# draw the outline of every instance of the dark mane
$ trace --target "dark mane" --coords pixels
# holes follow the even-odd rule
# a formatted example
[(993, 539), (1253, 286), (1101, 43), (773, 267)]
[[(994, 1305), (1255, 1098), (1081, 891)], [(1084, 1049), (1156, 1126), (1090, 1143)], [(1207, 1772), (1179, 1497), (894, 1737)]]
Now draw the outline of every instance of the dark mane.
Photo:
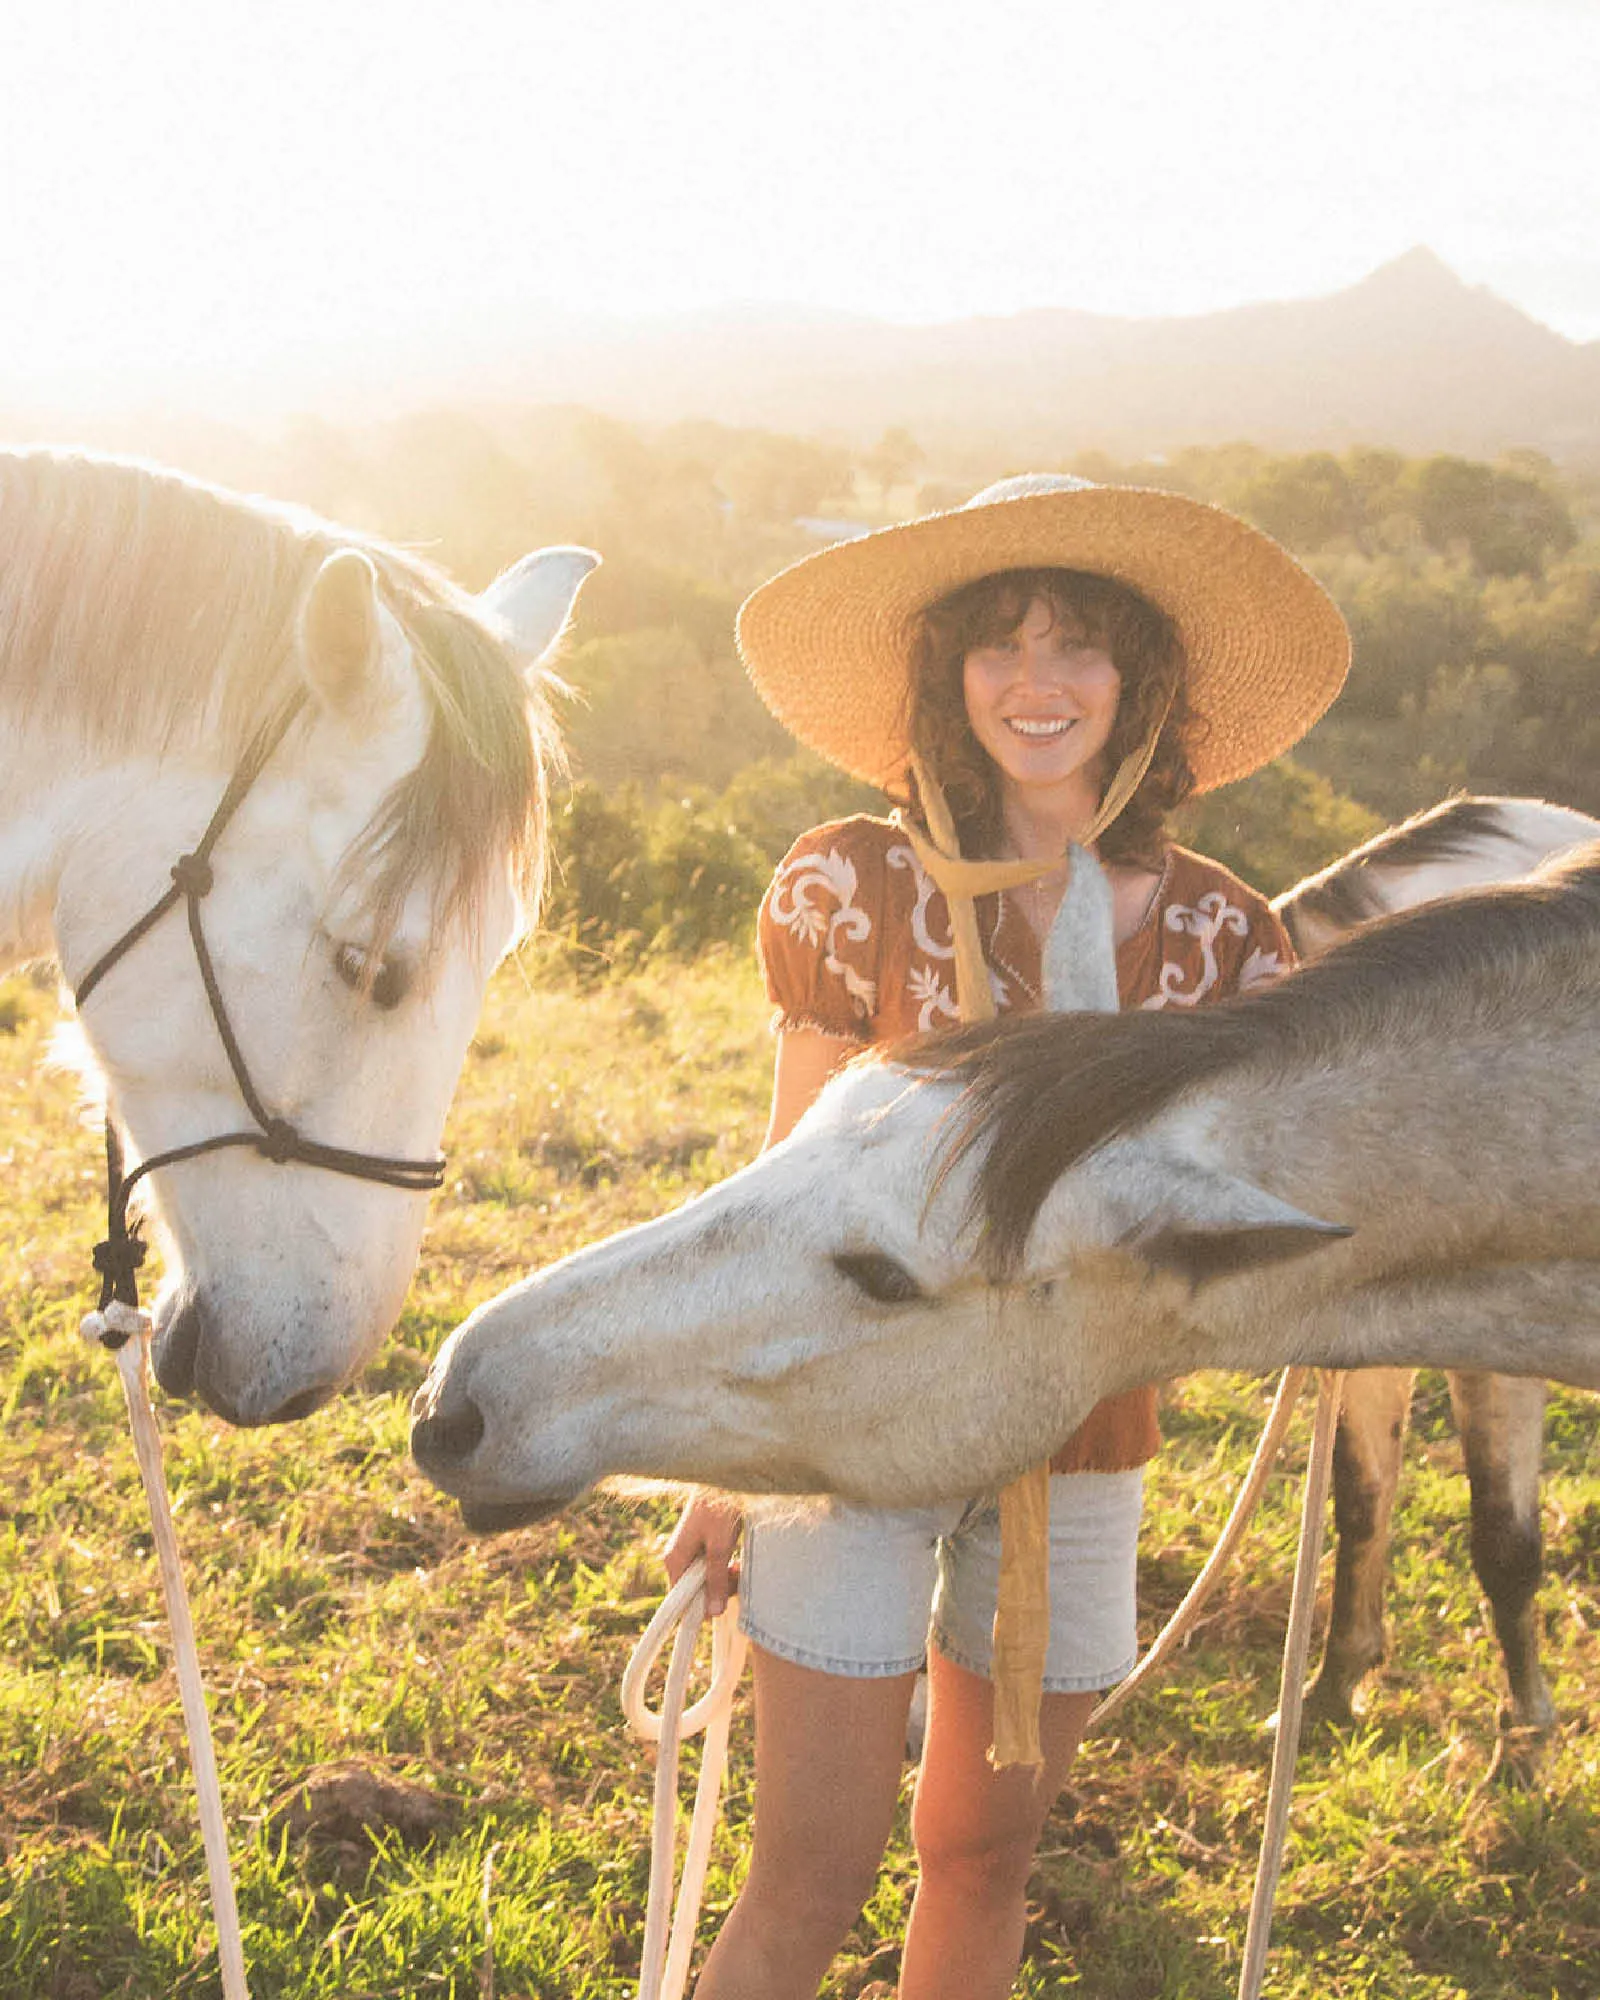
[(1276, 901), (1274, 907), (1294, 936), (1297, 917), (1320, 917), (1343, 930), (1381, 913), (1383, 905), (1374, 876), (1390, 869), (1420, 867), (1458, 859), (1496, 840), (1509, 840), (1498, 800), (1463, 796), (1450, 799), (1383, 831)]
[(294, 508), (235, 494), (160, 468), (76, 452), (0, 451), (0, 694), (17, 720), (45, 712), (78, 729), (89, 746), (151, 749), (159, 756), (207, 740), (233, 762), (263, 717), (280, 708), (298, 683), (299, 620), (309, 583), (331, 551), (356, 546), (373, 560), (384, 602), (409, 636), (433, 717), (422, 761), (384, 800), (348, 858), (366, 886), (378, 945), (416, 885), (428, 881), (444, 922), (475, 910), (491, 869), (509, 857), (530, 906), (542, 888), (545, 842), (545, 771), (557, 748), (553, 727), (509, 649), (447, 577), (412, 554)]
[(962, 1086), (938, 1170), (941, 1181), (966, 1154), (981, 1151), (973, 1203), (986, 1270), (998, 1282), (1018, 1273), (1033, 1225), (1052, 1186), (1076, 1163), (1229, 1071), (1284, 1072), (1333, 1063), (1373, 1046), (1408, 1041), (1429, 1043), (1475, 1022), (1523, 1023), (1560, 990), (1592, 990), (1600, 980), (1600, 843), (1516, 884), (1478, 889), (1379, 921), (1266, 992), (1197, 1011), (1015, 1017), (898, 1047), (889, 1055), (919, 1075)]

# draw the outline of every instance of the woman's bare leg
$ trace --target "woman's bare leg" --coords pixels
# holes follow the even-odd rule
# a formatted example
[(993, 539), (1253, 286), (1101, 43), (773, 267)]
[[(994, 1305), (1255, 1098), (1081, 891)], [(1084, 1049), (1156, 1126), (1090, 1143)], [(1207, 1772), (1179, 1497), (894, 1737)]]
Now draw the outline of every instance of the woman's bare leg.
[(929, 1728), (912, 1820), (920, 1873), (903, 1955), (900, 2000), (1003, 2000), (1011, 1993), (1024, 1942), (1026, 1889), (1043, 1824), (1069, 1769), (1097, 1696), (1090, 1694), (1045, 1695), (1040, 1720), (1044, 1765), (1039, 1772), (1014, 1767), (998, 1773), (986, 1761), (992, 1733), (993, 1703), (991, 1683), (931, 1651)]
[(813, 2000), (831, 1961), (873, 1887), (897, 1804), (912, 1673), (881, 1679), (852, 1679), (797, 1666), (754, 1646), (756, 1773), (754, 1841), (748, 1879), (708, 1958), (695, 1990), (696, 2000)]

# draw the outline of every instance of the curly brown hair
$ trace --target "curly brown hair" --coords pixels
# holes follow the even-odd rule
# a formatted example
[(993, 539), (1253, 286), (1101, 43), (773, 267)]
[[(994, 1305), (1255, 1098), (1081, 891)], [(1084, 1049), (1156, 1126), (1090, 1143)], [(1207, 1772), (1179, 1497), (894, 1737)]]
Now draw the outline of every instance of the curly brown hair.
[[(1195, 783), (1186, 748), (1197, 726), (1186, 697), (1186, 656), (1172, 620), (1132, 587), (1095, 573), (1042, 567), (1002, 572), (978, 579), (923, 610), (913, 627), (908, 695), (907, 738), (946, 795), (965, 855), (976, 857), (998, 853), (1003, 834), (999, 772), (972, 732), (965, 705), (963, 671), (967, 653), (1013, 634), (1037, 599), (1109, 652), (1122, 681), (1118, 711), (1104, 756), (1110, 773), (1142, 746), (1165, 710), (1165, 718), (1151, 763), (1129, 803), (1099, 840), (1099, 852), (1108, 862), (1159, 868), (1167, 846), (1166, 815), (1191, 794)], [(922, 817), (913, 777), (908, 804)]]

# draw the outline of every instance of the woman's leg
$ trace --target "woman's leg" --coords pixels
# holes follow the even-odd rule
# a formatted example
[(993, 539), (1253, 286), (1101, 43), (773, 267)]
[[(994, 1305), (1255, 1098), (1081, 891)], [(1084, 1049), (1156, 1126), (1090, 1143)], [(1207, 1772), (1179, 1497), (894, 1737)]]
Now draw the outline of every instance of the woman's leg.
[(746, 1883), (713, 1948), (695, 1990), (695, 2000), (813, 2000), (835, 1953), (873, 1887), (897, 1803), (908, 1706), (915, 1673), (857, 1679), (800, 1666), (754, 1645), (756, 1807), (752, 1858)]
[(993, 1731), (992, 1683), (930, 1649), (929, 1729), (912, 1817), (920, 1874), (903, 1955), (900, 2000), (1002, 2000), (1011, 1993), (1024, 1942), (1026, 1889), (1042, 1827), (1067, 1774), (1097, 1694), (1046, 1694), (1041, 1705), (1040, 1730), (1045, 1762), (1041, 1772), (1014, 1767), (997, 1773), (986, 1760)]

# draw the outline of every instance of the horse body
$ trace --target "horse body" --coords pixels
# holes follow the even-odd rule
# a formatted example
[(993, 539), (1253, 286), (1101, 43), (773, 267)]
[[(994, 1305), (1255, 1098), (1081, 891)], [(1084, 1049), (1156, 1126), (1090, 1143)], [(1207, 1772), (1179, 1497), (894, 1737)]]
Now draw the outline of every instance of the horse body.
[[(1515, 879), (1551, 855), (1600, 838), (1600, 823), (1572, 810), (1529, 799), (1460, 797), (1387, 831), (1274, 901), (1304, 962), (1362, 923), (1482, 883)], [(1449, 1388), (1470, 1482), (1473, 1566), (1489, 1601), (1511, 1691), (1507, 1722), (1514, 1728), (1548, 1729), (1557, 1718), (1540, 1664), (1535, 1601), (1543, 1565), (1538, 1485), (1546, 1388), (1540, 1381), (1450, 1370)], [(1389, 1537), (1415, 1371), (1370, 1369), (1351, 1375), (1345, 1385), (1335, 1448), (1334, 1477), (1337, 1554), (1327, 1644), (1307, 1700), (1311, 1713), (1345, 1724), (1353, 1718), (1352, 1698), (1362, 1678), (1385, 1654), (1383, 1599)]]
[(1209, 1367), (1441, 1365), (1549, 1376), (1600, 1387), (1600, 1136), (1572, 1111), (1600, 1081), (1600, 853), (1586, 867), (1464, 897), (1375, 926), (1274, 990), (1201, 1013), (1031, 1016), (922, 1046), (836, 1078), (790, 1139), (681, 1212), (579, 1253), (489, 1303), (452, 1335), (419, 1397), (412, 1444), (424, 1469), (485, 1523), (557, 1504), (607, 1473), (689, 1479), (739, 1490), (817, 1491), (893, 1506), (992, 1487), (1048, 1455), (1108, 1393)]
[[(0, 454), (0, 713), (10, 750), (0, 777), (0, 936), (4, 966), (54, 956), (70, 987), (168, 887), (173, 863), (193, 849), (257, 729), (296, 702), (294, 721), (241, 800), (216, 849), (203, 926), (229, 1019), (264, 1103), (312, 1138), (357, 1152), (415, 1159), (434, 1151), (489, 973), (519, 922), (519, 876), (532, 885), (542, 858), (545, 725), (524, 672), (559, 634), (591, 556), (567, 549), (528, 559), (476, 600), (402, 554), (317, 521), (118, 461), (26, 451)], [(278, 1164), (243, 1146), (161, 1168), (151, 1182), (170, 1275), (156, 1308), (156, 1371), (169, 1389), (198, 1392), (229, 1420), (253, 1424), (305, 1413), (351, 1377), (395, 1320), (413, 1267), (425, 1209), (419, 1195), (302, 1165)], [(79, 1024), (86, 1053), (137, 1159), (248, 1124), (179, 905), (145, 934), (87, 995)]]

